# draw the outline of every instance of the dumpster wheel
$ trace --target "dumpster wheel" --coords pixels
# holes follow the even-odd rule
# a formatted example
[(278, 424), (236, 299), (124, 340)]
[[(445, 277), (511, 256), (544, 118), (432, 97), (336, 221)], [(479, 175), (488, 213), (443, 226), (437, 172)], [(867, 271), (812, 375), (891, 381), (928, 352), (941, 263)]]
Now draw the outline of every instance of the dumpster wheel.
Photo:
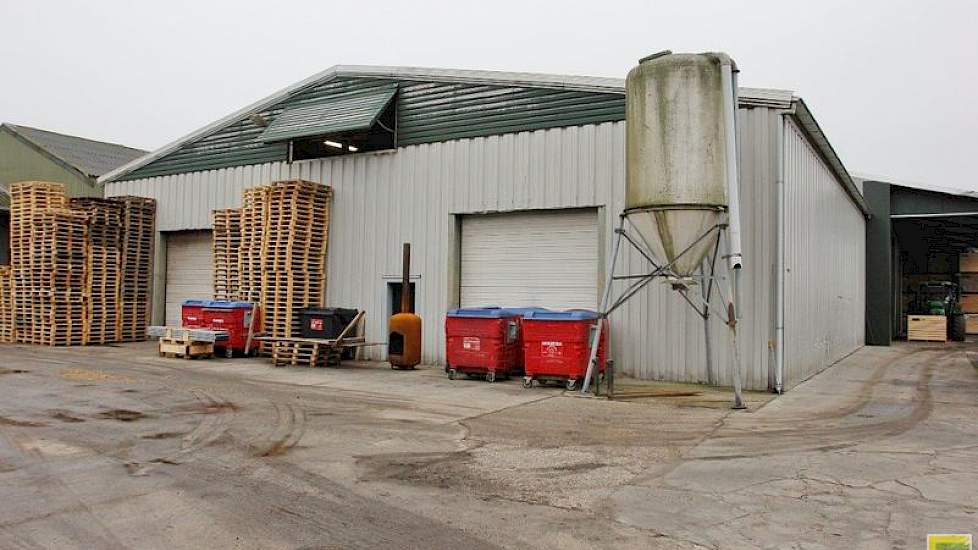
[(528, 376), (523, 378), (522, 383), (523, 388), (531, 388), (533, 383), (533, 378)]
[(576, 387), (577, 383), (576, 379), (571, 378), (566, 381), (566, 385), (565, 386), (567, 391), (573, 391)]
[(488, 371), (486, 375), (486, 382), (491, 383), (495, 382), (496, 378), (495, 373), (494, 371)]
[(450, 368), (448, 371), (448, 376), (449, 380), (455, 380), (457, 375), (457, 370), (454, 368)]

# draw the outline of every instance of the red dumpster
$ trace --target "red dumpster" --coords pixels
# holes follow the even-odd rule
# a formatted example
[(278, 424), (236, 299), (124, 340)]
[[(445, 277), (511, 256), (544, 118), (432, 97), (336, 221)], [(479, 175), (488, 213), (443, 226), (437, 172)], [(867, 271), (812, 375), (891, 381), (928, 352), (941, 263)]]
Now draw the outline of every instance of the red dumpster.
[(188, 328), (205, 328), (203, 314), (203, 309), (211, 300), (186, 300), (182, 303), (181, 312), (181, 326)]
[[(261, 329), (261, 317), (259, 308), (250, 302), (208, 301), (202, 310), (203, 320), (203, 327), (214, 330), (224, 330), (228, 332), (228, 340), (221, 343), (227, 357), (232, 357), (235, 352), (244, 353), (247, 342), (249, 327), (252, 323), (251, 311), (254, 305), (255, 311), (255, 316), (252, 334), (258, 334)], [(256, 352), (257, 342), (253, 342), (249, 352)]]
[[(523, 343), (525, 370), (524, 387), (530, 387), (533, 381), (563, 381), (569, 389), (573, 389), (579, 380), (583, 378), (587, 370), (592, 332), (599, 317), (597, 313), (587, 310), (559, 311), (530, 311), (523, 318)], [(598, 350), (598, 372), (603, 374), (605, 367), (609, 324), (604, 318)]]
[(541, 312), (554, 311), (545, 308), (537, 307), (505, 307), (507, 311), (512, 312), (517, 315), (518, 326), (517, 335), (519, 352), (517, 356), (516, 364), (510, 374), (524, 374), (524, 362), (525, 360), (523, 350), (523, 320), (526, 314), (530, 312)]
[(521, 353), (519, 338), (519, 328), (518, 313), (498, 308), (463, 308), (448, 311), (445, 322), (447, 370), (449, 378), (453, 379), (460, 373), (471, 375), (485, 375), (487, 381), (494, 382), (497, 375), (507, 377), (517, 367)]

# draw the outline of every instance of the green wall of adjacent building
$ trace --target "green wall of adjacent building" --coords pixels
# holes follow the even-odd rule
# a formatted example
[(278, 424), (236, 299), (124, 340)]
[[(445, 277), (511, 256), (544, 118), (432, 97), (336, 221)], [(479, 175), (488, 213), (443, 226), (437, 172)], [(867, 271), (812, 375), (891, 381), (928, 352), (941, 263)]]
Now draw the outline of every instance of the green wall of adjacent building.
[[(102, 196), (102, 189), (90, 179), (51, 158), (5, 131), (0, 131), (0, 183), (5, 185), (21, 181), (45, 181), (63, 183), (69, 196)], [(5, 201), (0, 201), (5, 205)]]
[[(85, 196), (102, 196), (102, 189), (90, 179), (53, 159), (5, 131), (0, 130), (0, 184), (6, 186), (11, 183), (22, 181), (47, 181), (65, 184), (67, 194), (72, 197)], [(0, 264), (9, 263), (9, 216), (4, 213), (0, 215)], [(9, 207), (9, 200), (4, 194), (0, 194), (0, 209)]]

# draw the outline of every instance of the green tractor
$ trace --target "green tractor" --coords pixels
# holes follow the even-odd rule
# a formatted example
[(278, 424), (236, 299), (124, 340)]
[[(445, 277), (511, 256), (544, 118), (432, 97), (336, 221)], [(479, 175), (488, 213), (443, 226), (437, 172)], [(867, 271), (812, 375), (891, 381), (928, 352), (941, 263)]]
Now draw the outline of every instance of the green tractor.
[(948, 340), (959, 341), (965, 340), (965, 319), (959, 307), (959, 289), (957, 284), (952, 281), (926, 281), (919, 285), (914, 302), (914, 309), (913, 313), (923, 315), (939, 315), (948, 317)]

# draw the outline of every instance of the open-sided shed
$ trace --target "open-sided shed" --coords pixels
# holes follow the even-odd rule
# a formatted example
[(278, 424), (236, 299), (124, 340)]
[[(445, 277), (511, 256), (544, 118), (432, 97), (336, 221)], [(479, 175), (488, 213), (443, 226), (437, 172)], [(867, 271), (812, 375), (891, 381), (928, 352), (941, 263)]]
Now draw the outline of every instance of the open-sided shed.
[(867, 345), (890, 345), (893, 339), (905, 338), (907, 334), (907, 317), (916, 285), (928, 281), (958, 281), (960, 254), (978, 248), (978, 193), (943, 188), (924, 188), (868, 178), (863, 183), (864, 196), (873, 216), (867, 225)]

